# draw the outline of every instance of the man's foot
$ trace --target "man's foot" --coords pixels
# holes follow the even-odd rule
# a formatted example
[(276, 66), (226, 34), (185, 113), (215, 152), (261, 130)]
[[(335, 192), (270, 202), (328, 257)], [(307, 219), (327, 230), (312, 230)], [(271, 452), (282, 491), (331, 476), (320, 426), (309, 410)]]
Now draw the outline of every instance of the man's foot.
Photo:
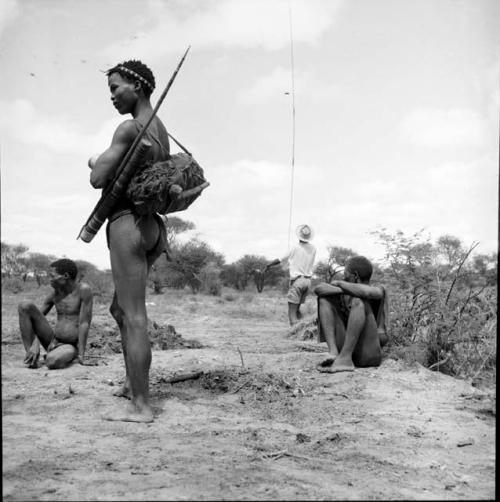
[(330, 356), (328, 357), (316, 365), (316, 367), (318, 371), (322, 371), (326, 368), (327, 368), (331, 367), (334, 362), (336, 358), (336, 356)]
[(329, 367), (324, 368), (319, 370), (319, 371), (327, 373), (349, 372), (353, 372), (355, 368), (353, 363), (349, 360), (347, 361), (339, 359), (336, 359), (334, 363)]
[(102, 415), (102, 419), (109, 421), (122, 421), (129, 422), (146, 423), (150, 423), (154, 421), (152, 409), (148, 406), (145, 406), (140, 409), (134, 404), (130, 403), (124, 411), (116, 411), (112, 412)]
[(124, 385), (123, 386), (112, 393), (114, 396), (118, 397), (122, 397), (127, 399), (131, 399), (132, 397), (132, 393), (130, 388)]

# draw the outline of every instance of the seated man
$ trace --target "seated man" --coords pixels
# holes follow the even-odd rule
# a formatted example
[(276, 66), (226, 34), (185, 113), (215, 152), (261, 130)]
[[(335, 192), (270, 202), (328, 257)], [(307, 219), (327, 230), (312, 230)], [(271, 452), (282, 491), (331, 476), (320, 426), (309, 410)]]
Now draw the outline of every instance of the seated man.
[[(19, 321), (21, 336), (26, 352), (25, 363), (30, 368), (37, 368), (41, 343), (47, 352), (45, 363), (49, 369), (57, 369), (65, 367), (76, 357), (83, 365), (87, 338), (92, 316), (92, 293), (90, 288), (87, 284), (75, 281), (77, 274), (77, 265), (70, 259), (60, 259), (50, 264), (50, 283), (53, 289), (44, 301), (41, 311), (31, 302), (24, 301), (19, 304)], [(57, 322), (53, 330), (45, 316), (55, 304), (57, 315)]]
[(320, 284), (313, 290), (318, 297), (318, 322), (319, 342), (326, 341), (329, 351), (329, 357), (316, 366), (319, 371), (332, 373), (344, 371), (353, 371), (355, 366), (363, 367), (381, 365), (381, 346), (385, 345), (388, 339), (386, 331), (387, 306), (385, 289), (381, 286), (373, 286), (369, 284), (372, 273), (372, 266), (369, 260), (361, 256), (356, 256), (349, 259), (345, 266), (344, 280), (333, 280), (330, 284), (324, 283)]

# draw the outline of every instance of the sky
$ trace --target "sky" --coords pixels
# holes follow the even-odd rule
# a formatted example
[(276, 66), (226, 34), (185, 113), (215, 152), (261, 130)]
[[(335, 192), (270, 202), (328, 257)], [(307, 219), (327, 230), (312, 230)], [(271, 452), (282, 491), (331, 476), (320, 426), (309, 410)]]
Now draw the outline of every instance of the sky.
[(3, 0), (0, 4), (0, 108), (1, 239), (8, 244), (26, 244), (31, 251), (89, 261), (103, 269), (110, 268), (104, 226), (90, 244), (76, 239), (101, 194), (89, 184), (88, 158), (108, 148), (114, 130), (123, 119), (111, 105), (105, 70), (126, 59), (140, 59), (153, 69), (158, 86), (152, 97), (153, 107), (187, 47), (191, 49), (158, 114), (171, 134), (190, 149), (211, 184), (187, 211), (174, 214), (196, 225), (184, 238), (199, 237), (232, 263), (248, 253), (281, 258), (296, 241), (294, 229), (305, 222), (314, 228), (318, 259), (326, 258), (328, 246), (346, 246), (377, 261), (384, 252), (371, 232), (381, 228), (410, 234), (420, 231), (433, 240), (446, 233), (460, 238), (467, 245), (478, 241), (477, 253), (491, 253), (498, 248), (499, 74), (500, 3), (493, 0), (227, 0)]

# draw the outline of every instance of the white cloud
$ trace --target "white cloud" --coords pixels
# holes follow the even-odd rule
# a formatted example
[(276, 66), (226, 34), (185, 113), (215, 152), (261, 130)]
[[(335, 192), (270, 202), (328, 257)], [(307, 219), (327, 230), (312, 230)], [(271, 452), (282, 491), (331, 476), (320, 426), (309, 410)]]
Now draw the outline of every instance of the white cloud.
[[(256, 79), (252, 85), (238, 92), (237, 99), (242, 103), (246, 105), (252, 105), (270, 99), (275, 99), (283, 96), (285, 92), (290, 93), (290, 100), (292, 91), (292, 77), (290, 68), (276, 67), (270, 74), (262, 76)], [(312, 72), (302, 71), (298, 72), (294, 71), (294, 91), (296, 97), (303, 97), (313, 102), (324, 102), (338, 97), (339, 93), (338, 86), (323, 82), (316, 77)]]
[(19, 12), (19, 6), (17, 0), (2, 0), (0, 3), (0, 34), (2, 34), (5, 29), (9, 24), (13, 20), (18, 16)]
[(25, 99), (18, 99), (12, 102), (0, 101), (0, 106), (3, 112), (0, 118), (0, 130), (3, 136), (26, 144), (39, 145), (58, 153), (68, 153), (89, 155), (93, 153), (101, 153), (109, 144), (114, 131), (123, 118), (117, 117), (104, 122), (95, 135), (86, 134), (78, 130), (79, 126), (65, 116), (45, 115), (40, 114), (32, 103)]
[[(114, 59), (122, 57), (142, 57), (147, 53), (149, 61), (161, 58), (169, 51), (180, 52), (190, 44), (198, 49), (218, 47), (235, 48), (260, 48), (268, 50), (277, 50), (288, 46), (290, 42), (288, 0), (215, 0), (201, 2), (193, 0), (180, 2), (149, 2), (153, 26), (131, 38), (116, 43), (104, 49), (102, 56)], [(315, 44), (332, 23), (341, 0), (292, 0), (292, 24), (294, 43), (302, 43)]]
[(417, 145), (431, 147), (445, 147), (449, 146), (464, 147), (480, 147), (484, 145), (488, 133), (485, 118), (473, 109), (452, 109), (444, 110), (429, 108), (421, 108), (413, 111), (405, 117), (401, 124), (401, 133), (404, 138)]

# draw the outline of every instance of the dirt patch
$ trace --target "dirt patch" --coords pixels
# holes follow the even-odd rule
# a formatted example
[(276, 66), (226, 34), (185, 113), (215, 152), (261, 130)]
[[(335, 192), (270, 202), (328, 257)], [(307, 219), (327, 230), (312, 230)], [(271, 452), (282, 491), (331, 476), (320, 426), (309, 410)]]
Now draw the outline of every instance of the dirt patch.
[[(198, 295), (192, 301), (176, 292), (154, 296), (154, 304), (147, 310), (173, 348), (154, 348), (151, 372), (151, 398), (155, 419), (150, 425), (103, 421), (101, 414), (126, 406), (126, 399), (111, 396), (116, 384), (124, 377), (123, 357), (102, 341), (117, 337), (107, 305), (96, 305), (89, 341), (103, 343), (94, 348), (105, 363), (94, 367), (74, 364), (64, 370), (28, 369), (22, 365), (24, 348), (19, 342), (2, 345), (3, 500), (337, 500), (438, 499), (454, 500), (493, 499), (495, 495), (495, 389), (477, 389), (469, 383), (427, 369), (418, 364), (385, 358), (381, 366), (332, 375), (315, 371), (327, 347), (312, 340), (289, 337), (285, 301), (264, 291), (242, 309), (240, 297), (222, 306), (212, 298)], [(10, 297), (3, 297), (2, 340), (15, 342), (17, 335), (15, 301)], [(198, 340), (203, 347), (186, 349), (185, 340)], [(266, 314), (248, 320), (248, 309)], [(183, 336), (179, 344), (179, 334), (165, 328), (174, 325)], [(187, 306), (197, 303), (196, 313), (188, 313)]]
[[(163, 325), (154, 321), (148, 320), (148, 333), (152, 350), (162, 350), (179, 349), (202, 348), (203, 346), (200, 342), (194, 339), (186, 339), (179, 333), (177, 333), (175, 327), (170, 324)], [(122, 353), (121, 338), (120, 333), (117, 327), (101, 326), (97, 325), (93, 331), (91, 339), (88, 343), (88, 356), (95, 358), (104, 354)]]

